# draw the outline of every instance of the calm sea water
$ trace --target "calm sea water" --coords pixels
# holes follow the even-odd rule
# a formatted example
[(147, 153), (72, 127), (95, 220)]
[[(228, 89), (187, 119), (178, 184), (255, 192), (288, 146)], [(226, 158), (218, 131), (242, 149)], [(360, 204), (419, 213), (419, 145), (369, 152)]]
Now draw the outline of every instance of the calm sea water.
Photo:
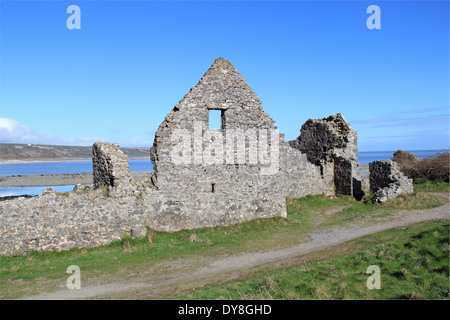
[[(0, 165), (0, 176), (21, 175), (48, 174), (62, 174), (75, 173), (92, 172), (92, 161), (84, 161), (82, 162), (70, 162), (48, 163), (16, 164), (4, 165)], [(44, 189), (49, 188), (59, 192), (67, 192), (73, 189), (74, 185), (66, 185), (64, 186), (50, 186), (28, 187), (12, 187), (0, 188), (0, 197), (16, 195), (36, 195), (41, 194)], [(143, 160), (129, 160), (130, 171), (152, 171), (153, 168), (150, 160), (145, 159)]]
[[(0, 165), (0, 176), (19, 175), (46, 174), (56, 174), (73, 173), (92, 172), (92, 162), (87, 161), (85, 162), (71, 162), (49, 163), (18, 164), (4, 165)], [(0, 196), (19, 195), (27, 194), (32, 195), (40, 194), (46, 188), (50, 187), (54, 190), (61, 192), (71, 191), (74, 186), (70, 185), (67, 186), (53, 186), (31, 187), (16, 187), (0, 188)], [(379, 160), (392, 159), (394, 151), (383, 151), (379, 152), (359, 152), (359, 161), (361, 164)], [(129, 160), (130, 171), (152, 171), (153, 169), (150, 160), (145, 159), (143, 160)], [(422, 159), (437, 154), (435, 153), (450, 152), (447, 150), (421, 150), (419, 151), (409, 151)]]
[[(373, 161), (391, 159), (393, 158), (393, 154), (397, 151), (379, 151), (375, 152), (359, 152), (358, 156), (359, 158), (359, 162), (360, 164), (369, 163)], [(438, 153), (445, 153), (450, 151), (448, 150), (442, 149), (444, 150), (425, 150), (407, 151), (414, 154), (418, 156), (420, 160), (430, 156), (433, 156)]]
[[(64, 174), (77, 173), (92, 172), (92, 161), (84, 161), (82, 162), (68, 162), (46, 163), (17, 164), (0, 165), (0, 176), (21, 175), (48, 174)], [(152, 171), (153, 169), (151, 161), (146, 159), (141, 160), (129, 160), (130, 171)]]

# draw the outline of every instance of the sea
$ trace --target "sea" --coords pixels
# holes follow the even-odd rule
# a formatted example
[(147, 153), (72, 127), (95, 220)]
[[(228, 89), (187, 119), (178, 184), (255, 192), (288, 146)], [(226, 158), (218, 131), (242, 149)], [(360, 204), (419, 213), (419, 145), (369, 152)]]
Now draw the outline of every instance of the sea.
[[(79, 161), (77, 162), (57, 162), (14, 164), (8, 164), (0, 165), (0, 176), (25, 175), (50, 174), (66, 174), (77, 173), (92, 172), (92, 161)], [(41, 194), (44, 189), (49, 188), (59, 192), (65, 192), (72, 191), (75, 185), (64, 185), (62, 186), (44, 186), (22, 187), (0, 187), (0, 197), (10, 196), (29, 195), (33, 196)], [(130, 171), (153, 171), (152, 162), (148, 159), (144, 159), (142, 160), (129, 160)]]
[[(48, 174), (66, 174), (75, 173), (92, 172), (92, 161), (81, 161), (79, 162), (65, 162), (43, 163), (9, 164), (0, 165), (0, 176), (25, 175)], [(67, 185), (63, 186), (51, 186), (29, 187), (0, 187), (0, 197), (23, 195), (37, 195), (47, 188), (51, 188), (56, 191), (61, 192), (71, 191), (75, 185)], [(373, 161), (380, 160), (392, 159), (394, 151), (378, 151), (376, 152), (359, 152), (358, 156), (360, 164), (369, 163)], [(141, 160), (129, 160), (130, 171), (152, 171), (153, 167), (149, 159)], [(421, 159), (440, 153), (450, 152), (445, 150), (425, 150), (407, 151), (416, 155)]]

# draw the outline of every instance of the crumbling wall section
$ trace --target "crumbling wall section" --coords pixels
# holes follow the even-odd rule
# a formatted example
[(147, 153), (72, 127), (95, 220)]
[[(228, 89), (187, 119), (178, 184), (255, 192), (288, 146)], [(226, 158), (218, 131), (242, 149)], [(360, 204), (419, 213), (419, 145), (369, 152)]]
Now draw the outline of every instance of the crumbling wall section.
[(342, 114), (339, 113), (322, 119), (310, 119), (303, 124), (300, 131), (300, 135), (295, 141), (290, 141), (290, 145), (295, 148), (306, 154), (309, 162), (320, 167), (323, 178), (327, 187), (327, 194), (336, 193), (360, 197), (362, 193), (361, 186), (361, 180), (358, 169), (358, 160), (357, 133), (348, 123), (345, 119)]
[(342, 157), (335, 157), (334, 160), (334, 183), (335, 189), (337, 194), (349, 195), (353, 195), (353, 169), (352, 162)]
[(307, 154), (308, 160), (313, 163), (322, 160), (328, 162), (338, 157), (358, 162), (357, 136), (356, 131), (352, 129), (341, 113), (339, 113), (322, 119), (308, 119), (302, 126), (300, 132), (300, 136), (295, 140), (291, 142), (292, 146), (297, 148)]
[(136, 189), (132, 182), (132, 176), (128, 162), (128, 157), (120, 150), (120, 146), (117, 144), (95, 142), (92, 148), (93, 177), (94, 189), (97, 189), (104, 186), (110, 194), (110, 196), (114, 196), (118, 197), (134, 193)]
[(381, 161), (374, 161), (369, 164), (370, 180), (370, 190), (374, 195), (373, 202), (383, 202), (396, 197), (402, 194), (408, 194), (414, 192), (412, 179), (408, 179), (400, 170), (397, 163), (391, 160), (385, 160)]

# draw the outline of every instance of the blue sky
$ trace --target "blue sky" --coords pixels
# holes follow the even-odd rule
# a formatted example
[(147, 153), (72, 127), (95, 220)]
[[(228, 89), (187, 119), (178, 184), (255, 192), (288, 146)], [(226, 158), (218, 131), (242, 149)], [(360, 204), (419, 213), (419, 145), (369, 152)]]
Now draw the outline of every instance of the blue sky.
[[(276, 122), (278, 128), (290, 141), (298, 136), (301, 125), (310, 118), (322, 118), (340, 111), (358, 134), (360, 151), (447, 149), (449, 145), (449, 1), (289, 1), (282, 2), (260, 1), (70, 1), (1, 1), (0, 137), (2, 142), (90, 145), (96, 140), (116, 142), (123, 146), (151, 146), (156, 130), (166, 115), (199, 80), (215, 59), (222, 57), (231, 61), (262, 100), (264, 108)], [(81, 10), (81, 30), (69, 30), (66, 25), (68, 5), (77, 4)], [(374, 4), (381, 8), (381, 30), (369, 30), (366, 25), (368, 6)]]

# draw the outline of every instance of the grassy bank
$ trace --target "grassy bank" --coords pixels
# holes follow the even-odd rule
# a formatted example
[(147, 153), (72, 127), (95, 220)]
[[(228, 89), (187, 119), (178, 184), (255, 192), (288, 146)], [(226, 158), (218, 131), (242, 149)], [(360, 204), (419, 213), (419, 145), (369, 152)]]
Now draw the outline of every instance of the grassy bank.
[(435, 180), (419, 179), (417, 183), (414, 184), (414, 190), (417, 192), (448, 192), (450, 191), (449, 182), (444, 180)]
[[(333, 250), (303, 257), (297, 261), (292, 261), (292, 266), (269, 271), (259, 271), (247, 278), (231, 281), (220, 285), (210, 286), (180, 295), (168, 297), (179, 299), (449, 299), (449, 221), (434, 221), (390, 230), (358, 239), (342, 245), (336, 251), (345, 256), (329, 257)], [(373, 264), (380, 268), (381, 289), (369, 290), (365, 284), (370, 274), (366, 274), (367, 268)], [(316, 257), (321, 255), (324, 257), (317, 259)]]
[(152, 231), (148, 238), (134, 239), (124, 236), (124, 239), (102, 247), (83, 249), (73, 249), (61, 252), (34, 252), (24, 256), (0, 257), (0, 298), (4, 299), (36, 294), (43, 292), (64, 289), (67, 277), (66, 270), (69, 265), (78, 265), (82, 271), (82, 280), (83, 286), (99, 284), (122, 280), (137, 274), (163, 274), (172, 271), (175, 261), (188, 261), (180, 269), (187, 270), (204, 266), (207, 262), (208, 258), (253, 251), (287, 247), (310, 240), (308, 234), (332, 227), (348, 225), (365, 225), (396, 218), (397, 213), (402, 210), (424, 209), (438, 206), (448, 201), (441, 197), (418, 192), (410, 195), (399, 197), (383, 205), (371, 203), (370, 198), (358, 202), (351, 197), (308, 196), (300, 199), (287, 199), (288, 218), (278, 218), (262, 219), (225, 227), (205, 228), (194, 230), (188, 230), (171, 233)]

